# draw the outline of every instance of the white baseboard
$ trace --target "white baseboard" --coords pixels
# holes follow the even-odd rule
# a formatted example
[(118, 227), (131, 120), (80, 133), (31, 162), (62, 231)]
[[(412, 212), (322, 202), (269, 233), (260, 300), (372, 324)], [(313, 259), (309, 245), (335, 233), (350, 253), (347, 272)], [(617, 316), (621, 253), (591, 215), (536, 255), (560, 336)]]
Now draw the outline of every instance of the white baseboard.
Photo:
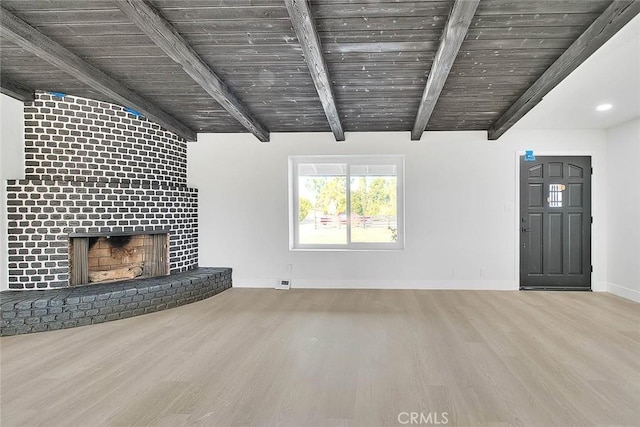
[[(401, 280), (397, 281), (383, 280), (336, 280), (314, 279), (304, 279), (294, 278), (291, 289), (417, 289), (450, 290), (518, 290), (518, 285), (515, 281), (507, 280)], [(241, 279), (233, 278), (233, 287), (240, 288), (273, 288), (273, 283), (277, 283), (277, 279)]]
[(607, 290), (611, 293), (618, 296), (640, 303), (640, 291), (638, 290), (629, 288), (624, 286), (611, 283), (608, 283)]

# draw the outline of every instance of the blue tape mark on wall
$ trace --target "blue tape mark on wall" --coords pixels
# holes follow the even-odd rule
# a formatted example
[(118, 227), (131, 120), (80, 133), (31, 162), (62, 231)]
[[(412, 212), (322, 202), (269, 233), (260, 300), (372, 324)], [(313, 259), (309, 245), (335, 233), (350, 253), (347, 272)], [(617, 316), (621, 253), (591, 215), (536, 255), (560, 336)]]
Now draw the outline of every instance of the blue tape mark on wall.
[(67, 95), (65, 93), (59, 92), (50, 92), (52, 91), (48, 92), (50, 94), (57, 97), (63, 98)]
[(139, 118), (143, 116), (143, 114), (137, 111), (127, 107), (125, 107), (124, 110), (129, 113), (136, 117), (137, 118)]
[(525, 151), (524, 161), (535, 161), (536, 159), (533, 150), (529, 150)]

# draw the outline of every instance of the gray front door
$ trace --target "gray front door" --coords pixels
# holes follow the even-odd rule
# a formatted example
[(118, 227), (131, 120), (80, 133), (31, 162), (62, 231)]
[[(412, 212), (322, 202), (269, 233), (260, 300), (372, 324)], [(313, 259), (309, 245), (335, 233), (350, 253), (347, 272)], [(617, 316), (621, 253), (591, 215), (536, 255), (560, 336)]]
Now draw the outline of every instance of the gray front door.
[(591, 290), (591, 157), (538, 157), (533, 161), (525, 161), (524, 155), (520, 161), (520, 289), (529, 290), (537, 289), (560, 290)]

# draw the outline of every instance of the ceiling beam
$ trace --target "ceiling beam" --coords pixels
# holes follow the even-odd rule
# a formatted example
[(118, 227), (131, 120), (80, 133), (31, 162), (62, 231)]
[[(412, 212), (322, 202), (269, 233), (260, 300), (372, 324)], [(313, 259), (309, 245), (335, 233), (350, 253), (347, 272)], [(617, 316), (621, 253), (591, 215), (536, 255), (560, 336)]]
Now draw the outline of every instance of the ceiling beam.
[(81, 81), (110, 98), (123, 105), (139, 111), (153, 121), (189, 141), (196, 141), (197, 133), (149, 101), (128, 88), (116, 80), (67, 49), (38, 31), (22, 20), (12, 14), (3, 7), (0, 16), (0, 35), (7, 40), (14, 43)]
[(209, 67), (166, 19), (152, 6), (147, 1), (135, 0), (115, 0), (115, 3), (126, 16), (130, 19), (161, 49), (173, 60), (180, 65), (189, 76), (196, 82), (241, 124), (261, 141), (265, 142), (269, 141), (269, 133), (232, 92), (228, 87)]
[(480, 0), (456, 0), (450, 13), (442, 35), (438, 49), (429, 74), (411, 134), (411, 140), (420, 140), (423, 133), (433, 112), (438, 99), (470, 25)]
[(0, 75), (0, 92), (17, 100), (24, 102), (32, 102), (35, 98), (35, 92), (13, 81), (8, 80), (4, 78)]
[(336, 141), (344, 141), (345, 137), (337, 108), (332, 86), (330, 80), (327, 66), (324, 58), (320, 40), (315, 27), (315, 23), (307, 0), (284, 0), (293, 26), (304, 54), (305, 59), (328, 121), (334, 135)]
[(576, 40), (502, 115), (488, 130), (488, 140), (496, 140), (508, 130), (533, 108), (554, 88), (625, 25), (640, 13), (640, 0), (615, 0)]

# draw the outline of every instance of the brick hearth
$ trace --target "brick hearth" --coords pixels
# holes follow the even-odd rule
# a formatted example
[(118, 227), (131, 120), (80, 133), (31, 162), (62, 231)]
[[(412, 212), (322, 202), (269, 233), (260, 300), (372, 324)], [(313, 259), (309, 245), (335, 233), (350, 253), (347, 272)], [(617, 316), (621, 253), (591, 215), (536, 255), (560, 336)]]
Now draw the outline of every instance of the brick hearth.
[(100, 284), (53, 290), (3, 291), (0, 307), (0, 335), (4, 336), (60, 329), (94, 324), (121, 319), (179, 306), (201, 300), (217, 294), (232, 287), (231, 268), (199, 268), (194, 270), (169, 276), (133, 280), (108, 284)]

